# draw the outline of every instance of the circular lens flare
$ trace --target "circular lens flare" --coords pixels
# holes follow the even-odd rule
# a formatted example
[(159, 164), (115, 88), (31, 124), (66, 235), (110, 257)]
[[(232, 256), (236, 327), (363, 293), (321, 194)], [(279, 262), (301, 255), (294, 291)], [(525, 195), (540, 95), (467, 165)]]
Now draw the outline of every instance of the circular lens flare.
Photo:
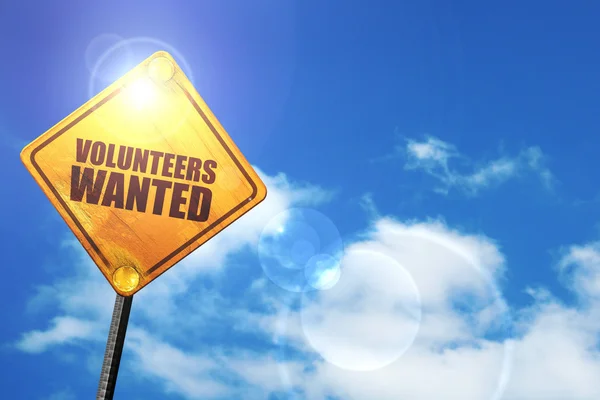
[(311, 287), (317, 290), (325, 290), (330, 289), (337, 284), (341, 276), (341, 270), (339, 264), (339, 260), (327, 254), (318, 254), (310, 258), (305, 269), (305, 276), (308, 283)]
[(337, 268), (343, 252), (343, 244), (340, 234), (333, 222), (323, 214), (315, 210), (306, 208), (293, 208), (276, 215), (265, 227), (259, 240), (258, 253), (261, 265), (267, 277), (275, 284), (289, 291), (300, 292), (319, 289), (328, 287), (333, 282), (329, 270)]
[[(354, 371), (372, 371), (386, 366), (399, 359), (412, 344), (419, 330), (421, 319), (421, 305), (419, 292), (410, 274), (394, 259), (382, 253), (367, 251), (352, 250), (346, 253), (342, 261), (343, 271), (336, 284), (328, 290), (305, 294), (302, 299), (301, 320), (305, 336), (314, 349), (328, 362), (342, 369)], [(321, 279), (326, 279), (336, 271), (320, 274)], [(328, 269), (329, 259), (324, 264), (325, 271), (333, 271)]]
[[(126, 70), (126, 66), (133, 64), (133, 55), (130, 49), (125, 46), (117, 46), (126, 39), (116, 34), (108, 33), (104, 33), (93, 38), (88, 45), (85, 52), (85, 63), (94, 80), (97, 80), (99, 84), (105, 85), (119, 78)], [(111, 49), (113, 49), (110, 57), (103, 56)]]
[[(420, 363), (424, 357), (439, 361), (440, 373), (444, 374), (452, 365), (451, 359), (467, 358), (476, 348), (484, 367), (473, 371), (473, 379), (495, 380), (485, 391), (474, 394), (472, 386), (456, 389), (451, 380), (434, 380), (431, 394), (455, 391), (457, 396), (497, 400), (502, 398), (510, 378), (514, 346), (513, 338), (515, 326), (512, 315), (493, 276), (498, 260), (493, 253), (479, 252), (472, 244), (441, 233), (437, 227), (433, 229), (401, 225), (397, 227), (386, 227), (388, 233), (373, 240), (362, 241), (353, 245), (347, 250), (343, 259), (339, 282), (330, 290), (306, 292), (302, 294), (302, 302), (299, 311), (294, 304), (281, 313), (277, 342), (285, 359), (297, 360), (298, 351), (305, 349), (304, 343), (298, 344), (295, 328), (300, 321), (307, 343), (331, 366), (340, 368), (335, 372), (343, 381), (357, 377), (356, 371), (372, 371), (380, 367), (389, 367), (381, 372), (387, 376), (391, 373), (398, 377), (398, 387), (410, 387), (412, 379), (432, 379), (427, 374), (415, 375), (414, 365)], [(281, 366), (281, 380), (292, 389), (294, 372), (291, 368)], [(420, 308), (412, 292), (410, 281), (414, 281), (420, 301)], [(419, 319), (418, 332), (411, 343), (411, 330)], [(401, 266), (407, 274), (394, 273)], [(346, 393), (346, 398), (354, 398), (355, 393)], [(408, 392), (400, 391), (397, 397), (402, 397)]]

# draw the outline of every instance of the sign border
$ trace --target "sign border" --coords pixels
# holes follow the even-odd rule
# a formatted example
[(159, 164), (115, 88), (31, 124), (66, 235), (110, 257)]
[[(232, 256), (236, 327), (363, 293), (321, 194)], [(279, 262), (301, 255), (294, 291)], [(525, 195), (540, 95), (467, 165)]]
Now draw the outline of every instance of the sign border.
[[(143, 275), (147, 276), (155, 272), (170, 260), (178, 255), (191, 245), (227, 219), (253, 200), (258, 195), (258, 187), (231, 149), (192, 95), (180, 82), (176, 81), (179, 88), (182, 89), (187, 98), (212, 132), (247, 180), (252, 189), (251, 195), (211, 224), (169, 254), (147, 270), (143, 271)], [(30, 157), (31, 166), (33, 166), (77, 227), (81, 232), (88, 243), (105, 265), (106, 269), (110, 267), (108, 260), (81, 224), (72, 211), (45, 174), (35, 159), (36, 154), (49, 144), (117, 95), (124, 89), (121, 85), (92, 106), (72, 121), (31, 150)]]

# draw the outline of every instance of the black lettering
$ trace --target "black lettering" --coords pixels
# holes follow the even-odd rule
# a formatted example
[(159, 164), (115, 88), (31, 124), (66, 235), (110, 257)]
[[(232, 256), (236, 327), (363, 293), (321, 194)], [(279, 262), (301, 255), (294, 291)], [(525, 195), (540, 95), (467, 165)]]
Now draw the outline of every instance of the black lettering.
[(158, 164), (160, 160), (160, 159), (164, 154), (164, 153), (156, 151), (150, 151), (150, 155), (152, 155), (153, 159), (152, 161), (151, 174), (155, 174), (156, 176), (158, 169)]
[(172, 177), (172, 172), (171, 174), (170, 170), (173, 166), (173, 159), (175, 158), (175, 154), (165, 153), (162, 171), (162, 176), (167, 177)]
[(158, 215), (162, 215), (163, 208), (166, 189), (171, 188), (172, 184), (171, 182), (158, 179), (152, 179), (152, 185), (156, 187), (156, 193), (153, 210), (153, 214)]
[(115, 145), (113, 144), (109, 144), (108, 147), (107, 155), (106, 160), (106, 167), (113, 168), (115, 167), (114, 156)]
[[(124, 174), (116, 172), (111, 172), (107, 183), (105, 192), (102, 203), (103, 206), (112, 207), (122, 209), (124, 205)], [(114, 206), (111, 204), (114, 203)]]
[(185, 167), (185, 162), (188, 156), (178, 155), (176, 157), (175, 167), (173, 175), (174, 178), (179, 179), (185, 179), (185, 177), (183, 173), (183, 171)]
[(189, 185), (181, 183), (175, 183), (173, 189), (172, 197), (169, 216), (175, 218), (185, 219), (185, 212), (181, 211), (181, 205), (185, 205), (186, 201), (186, 198), (182, 196), (183, 192), (187, 192), (189, 189)]
[(127, 170), (131, 167), (132, 163), (133, 149), (132, 147), (120, 146), (119, 149), (117, 164), (118, 167), (123, 170)]
[(140, 171), (138, 172), (146, 173), (148, 162), (149, 154), (149, 150), (144, 150), (137, 148), (135, 150), (135, 156), (133, 160), (133, 171), (135, 172)]
[(106, 151), (106, 145), (102, 142), (97, 141), (92, 145), (91, 152), (91, 158), (90, 160), (93, 165), (97, 165), (98, 166), (104, 163)]
[(200, 171), (202, 166), (202, 162), (199, 158), (189, 157), (189, 159), (187, 171), (186, 176), (186, 180), (191, 181), (198, 182), (200, 178), (201, 173)]
[(206, 184), (211, 184), (215, 182), (216, 176), (215, 171), (212, 169), (217, 167), (217, 165), (216, 161), (212, 160), (206, 160), (204, 163), (203, 168), (205, 172), (206, 173), (202, 175), (202, 181)]
[(107, 172), (103, 170), (98, 171), (95, 182), (94, 179), (94, 168), (85, 168), (82, 175), (80, 166), (72, 166), (70, 200), (82, 202), (85, 193), (86, 195), (86, 202), (90, 204), (98, 204), (99, 199), (101, 194)]
[(145, 212), (147, 206), (147, 202), (149, 193), (150, 183), (150, 178), (142, 178), (142, 182), (140, 185), (140, 180), (138, 176), (132, 175), (130, 180), (125, 209), (129, 210), (133, 210), (134, 201), (136, 203), (138, 212)]
[(86, 163), (90, 149), (91, 145), (91, 140), (85, 140), (85, 143), (83, 139), (77, 138), (76, 143), (77, 141), (76, 148), (76, 158), (77, 162), (82, 163)]
[(201, 222), (204, 222), (208, 220), (210, 209), (212, 197), (212, 192), (209, 188), (196, 186), (192, 186), (190, 201), (187, 218), (189, 220)]

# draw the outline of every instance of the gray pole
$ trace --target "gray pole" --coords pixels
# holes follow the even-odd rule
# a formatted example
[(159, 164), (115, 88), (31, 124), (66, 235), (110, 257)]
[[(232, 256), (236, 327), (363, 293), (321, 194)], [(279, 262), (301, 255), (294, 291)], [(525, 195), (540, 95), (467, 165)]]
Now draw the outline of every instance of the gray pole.
[(101, 373), (96, 400), (112, 400), (114, 395), (120, 362), (123, 349), (130, 312), (132, 304), (133, 296), (125, 297), (118, 294), (116, 296), (114, 308)]

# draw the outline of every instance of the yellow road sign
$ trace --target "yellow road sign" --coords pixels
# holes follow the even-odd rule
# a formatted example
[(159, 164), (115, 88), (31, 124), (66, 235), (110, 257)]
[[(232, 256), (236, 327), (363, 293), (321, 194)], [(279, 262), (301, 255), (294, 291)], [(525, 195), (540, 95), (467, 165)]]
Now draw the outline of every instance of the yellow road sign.
[(138, 291), (266, 198), (266, 187), (228, 135), (171, 56), (165, 52), (157, 52), (24, 148), (21, 154), (22, 161), (117, 293), (128, 297)]

